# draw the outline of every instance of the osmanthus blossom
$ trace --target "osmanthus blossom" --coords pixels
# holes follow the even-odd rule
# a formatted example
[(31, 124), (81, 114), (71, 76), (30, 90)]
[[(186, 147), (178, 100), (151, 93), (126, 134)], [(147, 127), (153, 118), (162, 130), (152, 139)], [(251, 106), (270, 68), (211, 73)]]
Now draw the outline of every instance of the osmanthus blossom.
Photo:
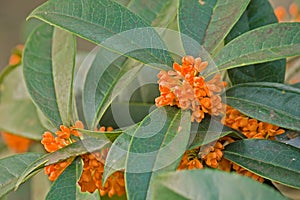
[[(227, 83), (221, 81), (221, 75), (217, 74), (210, 80), (206, 81), (202, 74), (203, 70), (208, 66), (208, 63), (200, 58), (195, 58), (191, 56), (186, 56), (182, 58), (182, 65), (175, 63), (173, 65), (173, 70), (166, 71), (162, 70), (158, 75), (159, 90), (161, 95), (155, 99), (156, 106), (176, 106), (181, 109), (186, 110), (191, 110), (192, 114), (191, 121), (200, 123), (205, 116), (205, 113), (212, 115), (221, 115), (223, 124), (243, 133), (248, 138), (273, 139), (277, 135), (284, 133), (284, 130), (277, 126), (250, 118), (244, 115), (235, 109), (222, 103), (220, 95)], [(229, 161), (223, 157), (223, 150), (227, 144), (234, 142), (235, 140), (229, 136), (225, 136), (212, 143), (189, 150), (185, 151), (177, 170), (185, 170), (209, 168), (216, 168), (227, 172), (234, 171), (242, 175), (250, 177), (255, 180), (263, 182), (263, 178)]]
[(226, 83), (221, 81), (221, 74), (216, 74), (212, 79), (207, 81), (200, 73), (208, 66), (208, 61), (202, 61), (201, 57), (195, 58), (191, 56), (186, 56), (182, 58), (182, 66), (175, 62), (173, 65), (173, 70), (166, 71), (162, 70), (158, 75), (159, 80), (158, 81), (160, 93), (161, 95), (155, 99), (156, 106), (159, 107), (168, 105), (173, 106), (177, 106), (184, 110), (191, 110), (192, 114), (191, 121), (200, 123), (204, 117), (206, 113), (213, 115), (218, 115), (224, 111), (224, 109), (220, 95)]
[[(108, 150), (108, 148), (102, 150), (99, 152), (93, 152), (82, 155), (81, 156), (84, 165), (82, 174), (78, 182), (82, 192), (88, 192), (92, 193), (96, 190), (99, 190), (100, 195), (103, 196), (107, 194), (111, 197), (116, 194), (120, 196), (125, 193), (125, 189), (124, 174), (122, 171), (118, 171), (113, 174), (107, 179), (106, 183), (102, 187), (102, 177), (104, 170), (104, 165)], [(43, 134), (43, 138), (41, 142), (44, 146), (45, 150), (50, 153), (62, 148), (70, 144), (79, 140), (80, 133), (77, 128), (84, 129), (82, 122), (77, 121), (74, 126), (70, 127), (70, 128), (63, 125), (60, 126), (60, 130), (55, 133), (55, 135), (48, 131)], [(45, 172), (48, 176), (49, 180), (55, 181), (62, 172), (71, 164), (74, 159), (74, 156), (64, 161), (49, 165), (45, 167)], [(113, 131), (112, 127), (101, 127), (98, 131), (100, 132), (107, 131)]]
[(279, 6), (274, 9), (274, 12), (279, 22), (300, 22), (300, 14), (298, 5), (295, 3), (291, 3), (288, 8), (288, 10), (284, 7), (283, 6)]

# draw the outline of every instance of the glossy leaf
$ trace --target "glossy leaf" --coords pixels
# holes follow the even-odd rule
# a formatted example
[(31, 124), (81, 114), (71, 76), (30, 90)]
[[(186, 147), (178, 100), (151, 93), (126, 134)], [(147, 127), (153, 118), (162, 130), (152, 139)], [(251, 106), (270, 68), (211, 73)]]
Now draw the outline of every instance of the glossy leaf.
[(128, 155), (129, 151), (130, 142), (132, 138), (132, 136), (137, 129), (139, 125), (135, 125), (127, 129), (118, 137), (116, 139), (111, 146), (105, 161), (104, 170), (104, 172), (102, 178), (102, 183), (106, 182), (107, 178), (115, 172), (120, 170), (124, 170), (126, 165), (126, 159)]
[(93, 131), (82, 129), (76, 129), (82, 133), (82, 137), (85, 138), (85, 137), (92, 138), (101, 139), (106, 138), (110, 141), (112, 142), (118, 138), (118, 135), (119, 137), (122, 133), (122, 130), (106, 131), (105, 132)]
[[(167, 14), (172, 16), (171, 12), (166, 12), (165, 10), (177, 3), (177, 0), (163, 0), (165, 1), (157, 0), (148, 1), (138, 0), (131, 0), (127, 6), (127, 8), (141, 17), (149, 24), (152, 24), (152, 22), (156, 23), (158, 17), (160, 17), (162, 15), (167, 15)], [(174, 15), (176, 14), (175, 12)]]
[(76, 200), (96, 200), (100, 198), (98, 191), (97, 191), (92, 194), (85, 192), (84, 193), (80, 191), (80, 187), (77, 183), (77, 182), (80, 178), (82, 171), (82, 164), (80, 159), (76, 159), (71, 165), (67, 167), (64, 171), (57, 179), (52, 185), (48, 194), (47, 195), (46, 200), (55, 200), (59, 199), (63, 200), (67, 200), (71, 199)]
[(165, 171), (175, 170), (176, 169), (182, 155), (186, 149), (188, 143), (190, 128), (190, 113), (176, 108), (168, 107), (163, 107), (155, 110), (145, 117), (133, 134), (129, 146), (129, 152), (126, 159), (125, 176), (125, 180), (127, 187), (127, 197), (129, 198), (142, 199), (151, 198), (151, 192), (150, 183), (156, 175)]
[(203, 169), (205, 170), (186, 170), (171, 172), (157, 176), (152, 183), (153, 189), (153, 199), (161, 200), (166, 199), (178, 200), (187, 199), (216, 199), (225, 200), (229, 199), (233, 200), (250, 199), (264, 200), (267, 199), (281, 200), (286, 199), (281, 194), (272, 188), (245, 177), (235, 174), (231, 174), (216, 170)]
[(20, 176), (27, 167), (31, 163), (37, 159), (42, 155), (38, 153), (27, 153), (25, 154), (21, 154), (15, 155), (1, 159), (0, 160), (0, 197), (1, 197), (10, 191), (14, 188), (17, 181)]
[(53, 32), (54, 28), (48, 25), (43, 25), (38, 27), (29, 37), (26, 43), (23, 56), (23, 68), (24, 78), (27, 88), (32, 99), (36, 106), (42, 111), (46, 118), (48, 118), (54, 127), (59, 127), (62, 123), (62, 122), (58, 107), (54, 83), (52, 65), (52, 40)]
[(1, 80), (0, 114), (0, 130), (18, 135), (32, 139), (37, 140), (41, 140), (41, 134), (45, 131), (40, 121), (35, 107), (31, 100), (25, 87), (22, 71), (22, 66), (16, 66), (7, 68), (5, 73), (2, 74), (0, 78)]
[(0, 130), (17, 135), (35, 140), (40, 140), (42, 136), (41, 136), (45, 129), (41, 124), (37, 115), (36, 108), (33, 104), (31, 100), (27, 99), (28, 100), (15, 100), (10, 103), (2, 104), (0, 106)]
[(86, 153), (90, 153), (99, 150), (109, 143), (109, 140), (108, 140), (104, 138), (88, 138), (71, 144), (52, 153), (46, 154), (38, 159), (31, 163), (21, 175), (16, 185), (17, 188), (22, 182), (27, 177), (34, 172), (44, 167), (45, 166), (59, 162), (65, 160), (69, 158), (78, 156)]
[[(261, 81), (270, 82), (276, 82), (283, 83), (285, 78), (285, 67), (286, 63), (285, 60), (278, 60), (265, 63), (258, 64), (246, 66), (238, 68), (229, 69), (228, 74), (232, 83), (235, 84), (250, 82), (263, 82)], [(274, 14), (273, 8), (268, 0), (251, 0), (245, 12), (239, 20), (232, 29), (228, 35), (225, 39), (225, 43), (227, 43), (238, 36), (250, 30), (269, 24), (277, 22), (277, 18)]]
[(225, 147), (224, 156), (227, 159), (265, 178), (296, 188), (300, 188), (299, 178), (300, 176), (300, 149), (297, 148), (284, 143), (279, 142), (270, 140), (250, 139), (246, 140), (241, 140), (230, 144)]
[(125, 63), (126, 59), (123, 55), (121, 58), (118, 54), (108, 51), (105, 49), (100, 49), (97, 53), (90, 68), (85, 79), (83, 91), (83, 105), (85, 120), (87, 125), (90, 129), (94, 129), (98, 124), (100, 120), (111, 103), (122, 90), (134, 79), (136, 75), (142, 67), (141, 65), (131, 65), (126, 62)]
[[(86, 0), (83, 2), (79, 0), (50, 0), (37, 8), (31, 13), (29, 17), (35, 17), (53, 25), (63, 28), (83, 38), (95, 43), (121, 55), (125, 55), (133, 58), (143, 63), (156, 63), (172, 66), (172, 60), (164, 45), (156, 31), (150, 27), (148, 23), (138, 16), (116, 2), (108, 0), (92, 1), (94, 0)], [(71, 7), (77, 9), (67, 9)]]
[(197, 123), (193, 123), (191, 129), (191, 133), (189, 141), (189, 149), (193, 149), (200, 146), (208, 144), (217, 140), (227, 135), (232, 135), (240, 139), (246, 138), (242, 135), (242, 134), (226, 126), (221, 123), (216, 119), (206, 116), (199, 124)]
[(72, 117), (72, 102), (73, 78), (75, 65), (76, 45), (75, 37), (71, 34), (67, 32), (57, 28), (55, 28), (53, 32), (52, 51), (52, 67), (53, 79), (58, 107), (61, 118), (64, 125), (70, 125)]
[(297, 36), (300, 32), (300, 23), (296, 22), (294, 23), (286, 23), (272, 24), (261, 27), (248, 32), (241, 35), (230, 42), (226, 45), (214, 56), (214, 60), (220, 71), (224, 70), (242, 66), (276, 60), (283, 58), (300, 54), (300, 40)]
[[(180, 32), (181, 32), (192, 38), (200, 44), (203, 45), (206, 50), (211, 53), (220, 45), (233, 26), (238, 20), (246, 8), (250, 0), (230, 0), (225, 2), (221, 0), (204, 1), (202, 4), (201, 1), (195, 0), (188, 1), (184, 0), (180, 0), (179, 7), (178, 15), (179, 25)], [(185, 45), (186, 52), (190, 55), (189, 50), (190, 47)]]
[(300, 131), (299, 119), (300, 121), (300, 110), (294, 108), (299, 108), (300, 104), (300, 90), (296, 88), (290, 86), (277, 83), (272, 83), (263, 82), (259, 83), (249, 83), (241, 84), (234, 86), (230, 88), (226, 91), (226, 100), (227, 104), (235, 108), (246, 115), (259, 120), (283, 127), (289, 129), (296, 130)]

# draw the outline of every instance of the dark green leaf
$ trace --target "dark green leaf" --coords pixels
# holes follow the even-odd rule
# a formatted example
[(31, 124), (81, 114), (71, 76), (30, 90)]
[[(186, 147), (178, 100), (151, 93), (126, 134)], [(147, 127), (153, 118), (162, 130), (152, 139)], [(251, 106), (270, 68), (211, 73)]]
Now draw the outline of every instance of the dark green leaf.
[(37, 115), (36, 108), (33, 104), (31, 100), (27, 99), (28, 100), (15, 100), (10, 103), (2, 104), (0, 106), (0, 130), (11, 133), (17, 135), (35, 140), (40, 140), (42, 135), (45, 130), (41, 124)]
[(4, 131), (18, 135), (36, 140), (40, 140), (44, 129), (40, 122), (36, 109), (31, 100), (29, 96), (25, 87), (22, 71), (22, 66), (11, 67), (11, 66), (4, 71), (7, 71), (0, 76), (1, 82), (0, 113), (0, 130)]
[[(211, 54), (218, 46), (222, 44), (223, 40), (229, 32), (233, 26), (238, 20), (246, 8), (250, 0), (230, 0), (225, 2), (221, 0), (204, 1), (204, 4), (197, 0), (192, 0), (188, 1), (184, 0), (180, 0), (179, 7), (178, 15), (179, 25), (180, 32), (194, 39), (195, 41), (204, 46), (205, 49)], [(189, 51), (191, 47), (185, 44), (185, 49), (187, 54), (191, 55)], [(185, 43), (184, 39), (182, 43)]]
[(80, 159), (76, 159), (71, 165), (67, 167), (64, 171), (57, 179), (52, 185), (48, 194), (47, 195), (46, 200), (58, 200), (56, 199), (65, 200), (96, 200), (100, 198), (98, 191), (97, 191), (92, 194), (91, 194), (87, 192), (84, 193), (80, 192), (80, 188), (77, 184), (82, 172), (82, 164)]
[(191, 149), (204, 145), (208, 144), (219, 139), (220, 138), (230, 134), (235, 136), (241, 139), (245, 138), (242, 134), (237, 132), (237, 131), (230, 128), (224, 125), (217, 119), (212, 118), (208, 116), (206, 116), (201, 122), (200, 124), (196, 123), (193, 123), (191, 129), (191, 135), (189, 141), (189, 149)]
[(204, 169), (206, 170), (195, 170), (171, 172), (157, 176), (152, 183), (153, 187), (153, 199), (161, 200), (166, 199), (178, 200), (189, 199), (208, 199), (233, 200), (250, 199), (263, 200), (268, 199), (277, 200), (281, 200), (285, 199), (280, 193), (270, 187), (264, 185), (245, 177), (235, 174), (231, 174), (221, 171)]
[(133, 125), (135, 126), (130, 127), (123, 132), (113, 143), (111, 146), (106, 159), (104, 168), (104, 172), (102, 178), (102, 183), (106, 182), (107, 178), (115, 172), (120, 170), (124, 170), (126, 165), (126, 159), (128, 155), (129, 151), (130, 142), (132, 138), (132, 136), (138, 127), (138, 125)]
[[(172, 16), (172, 13), (164, 11), (173, 5), (178, 5), (176, 4), (178, 0), (163, 0), (165, 1), (157, 0), (148, 1), (140, 0), (131, 0), (128, 5), (127, 7), (133, 12), (140, 16), (149, 24), (150, 24), (155, 21), (157, 21), (156, 18), (163, 14), (167, 15)], [(174, 15), (177, 15), (174, 12), (173, 17), (174, 19)]]
[[(54, 127), (59, 127), (62, 123), (58, 102), (57, 96), (61, 95), (69, 97), (70, 94), (59, 94), (60, 90), (64, 91), (66, 90), (70, 90), (70, 88), (62, 88), (58, 85), (54, 83), (54, 75), (61, 77), (59, 74), (58, 69), (55, 69), (55, 75), (53, 69), (58, 67), (58, 60), (53, 62), (56, 62), (54, 68), (53, 67), (52, 58), (58, 57), (59, 52), (56, 47), (53, 49), (52, 42), (57, 43), (52, 40), (54, 28), (48, 25), (44, 24), (40, 26), (31, 34), (26, 43), (24, 51), (24, 56), (23, 61), (24, 65), (23, 70), (25, 82), (28, 90), (36, 106), (42, 111), (46, 118), (48, 118)], [(66, 99), (67, 105), (69, 102), (69, 98)], [(61, 72), (66, 72), (69, 68), (66, 69)], [(64, 81), (58, 79), (59, 83)], [(62, 111), (60, 112), (69, 112), (68, 110)], [(74, 49), (70, 51), (74, 54)], [(51, 51), (55, 49), (55, 53)], [(61, 105), (62, 100), (59, 100)], [(68, 60), (67, 62), (64, 64), (68, 64)]]
[(294, 87), (299, 88), (300, 88), (300, 82), (298, 83), (296, 83), (290, 86)]
[(250, 171), (263, 177), (295, 188), (300, 188), (299, 178), (300, 176), (300, 149), (277, 141), (268, 140), (252, 139), (242, 140), (230, 144), (225, 147), (224, 156), (227, 159), (249, 170)]
[(294, 22), (296, 23), (286, 23), (272, 24), (261, 27), (248, 32), (241, 35), (230, 42), (223, 48), (214, 56), (214, 60), (220, 71), (224, 70), (242, 66), (276, 60), (283, 58), (300, 54), (300, 37), (296, 36), (300, 34), (300, 23)]
[(184, 111), (177, 108), (167, 107), (163, 107), (155, 110), (145, 117), (133, 134), (129, 146), (129, 153), (127, 154), (125, 172), (125, 180), (127, 187), (127, 197), (129, 198), (142, 199), (151, 198), (151, 192), (150, 183), (156, 175), (165, 171), (175, 170), (179, 162), (182, 155), (186, 149), (188, 142), (191, 122), (190, 121), (190, 112)]
[(226, 91), (226, 100), (227, 104), (235, 108), (247, 116), (257, 119), (261, 121), (276, 125), (289, 129), (296, 130), (300, 131), (300, 126), (299, 122), (300, 118), (300, 109), (296, 109), (300, 107), (300, 89), (295, 88), (290, 86), (276, 83), (259, 82), (261, 83), (249, 83), (241, 84), (234, 86), (230, 88)]
[(71, 144), (52, 153), (46, 154), (30, 164), (26, 169), (21, 175), (16, 185), (17, 188), (23, 181), (27, 177), (35, 171), (36, 171), (42, 168), (47, 165), (53, 164), (61, 161), (87, 153), (90, 153), (99, 150), (109, 143), (109, 142), (110, 141), (103, 137), (104, 138), (95, 138), (89, 137), (91, 138), (84, 139), (82, 140)]
[(30, 164), (41, 156), (41, 154), (37, 153), (28, 153), (24, 154), (20, 154), (4, 158), (0, 160), (0, 197), (1, 197), (14, 188), (16, 184), (18, 179), (23, 172)]
[(118, 136), (122, 134), (122, 130), (106, 131), (105, 132), (93, 131), (82, 129), (77, 129), (82, 133), (83, 137), (94, 138), (102, 138), (100, 139), (106, 138), (110, 141), (113, 142), (117, 137), (118, 139)]
[[(235, 84), (250, 82), (260, 82), (264, 81), (269, 82), (276, 82), (283, 83), (285, 76), (285, 60), (281, 60), (279, 61), (275, 61), (253, 65), (246, 66), (238, 68), (229, 69), (228, 74), (232, 83)], [(268, 0), (252, 0), (248, 6), (247, 10), (245, 12), (233, 28), (225, 39), (225, 43), (227, 43), (238, 36), (250, 30), (269, 24), (277, 22), (277, 18), (274, 14), (273, 9), (271, 5)]]
[(121, 57), (117, 54), (106, 50), (102, 48), (97, 53), (89, 70), (85, 79), (83, 91), (83, 106), (85, 118), (87, 125), (90, 129), (94, 129), (98, 124), (100, 120), (111, 103), (118, 94), (134, 79), (136, 75), (142, 67), (141, 65), (130, 65), (124, 56)]
[(77, 0), (50, 0), (45, 3), (33, 11), (29, 17), (35, 17), (54, 25), (67, 30), (83, 38), (100, 45), (108, 49), (121, 55), (125, 55), (133, 58), (143, 63), (153, 66), (154, 65), (149, 63), (157, 63), (171, 66), (173, 61), (156, 31), (152, 28), (141, 18), (116, 2), (108, 0), (102, 0), (98, 1), (88, 0), (83, 1)]

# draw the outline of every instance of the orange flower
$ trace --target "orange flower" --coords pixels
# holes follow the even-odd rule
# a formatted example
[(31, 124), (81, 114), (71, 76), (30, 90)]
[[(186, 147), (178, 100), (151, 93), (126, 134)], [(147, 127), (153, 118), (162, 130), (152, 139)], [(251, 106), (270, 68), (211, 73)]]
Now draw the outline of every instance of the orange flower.
[(16, 65), (21, 63), (23, 48), (24, 50), (24, 45), (17, 45), (13, 50), (13, 52), (9, 59), (9, 65)]
[(33, 140), (20, 136), (15, 135), (10, 133), (4, 132), (2, 132), (2, 138), (5, 144), (13, 151), (17, 153), (22, 153), (27, 152), (30, 146), (33, 142)]
[[(69, 128), (63, 125), (60, 126), (60, 130), (55, 133), (56, 137), (50, 132), (46, 131), (43, 135), (41, 142), (43, 145), (46, 151), (50, 153), (58, 150), (59, 149), (64, 147), (77, 140), (73, 139), (70, 139), (71, 135), (78, 137), (80, 133), (75, 129), (78, 128), (82, 128), (83, 126), (82, 122), (78, 121), (77, 121), (74, 126), (73, 126)], [(44, 168), (45, 172), (48, 176), (49, 180), (53, 181), (57, 179), (60, 174), (71, 164), (74, 158), (69, 158), (68, 160), (57, 163), (50, 165), (49, 165)]]
[(261, 122), (255, 119), (254, 119), (247, 117), (241, 113), (237, 110), (229, 106), (227, 106), (226, 115), (222, 118), (222, 123), (236, 130), (240, 131), (248, 138), (273, 139), (277, 135), (284, 133), (285, 131), (279, 127), (265, 122)]
[(300, 14), (298, 5), (295, 3), (291, 3), (289, 6), (288, 11), (287, 13), (287, 9), (282, 6), (277, 6), (279, 7), (275, 8), (274, 12), (279, 22), (286, 22), (284, 21), (291, 22), (300, 22)]
[(262, 183), (263, 181), (264, 183), (264, 178), (261, 177), (245, 169), (238, 165), (233, 163), (233, 168), (237, 173), (251, 178)]
[(201, 155), (201, 159), (204, 160), (206, 165), (212, 168), (218, 168), (219, 164), (218, 162), (222, 159), (223, 155), (222, 151), (224, 148), (222, 144), (218, 141), (214, 144), (214, 146), (209, 145), (201, 149), (201, 151), (199, 154)]
[[(27, 152), (30, 146), (34, 141), (30, 139), (20, 136), (12, 134), (7, 132), (3, 132), (2, 135), (4, 142), (8, 147), (8, 148), (17, 153), (22, 153)], [(16, 65), (21, 63), (23, 48), (25, 47), (22, 45), (17, 45), (13, 50), (12, 54), (9, 59), (9, 65)]]
[(99, 190), (101, 197), (107, 194), (110, 198), (114, 195), (122, 196), (125, 192), (125, 187), (124, 174), (121, 170), (114, 173), (109, 177), (104, 185), (102, 184), (102, 180), (104, 169), (105, 160), (108, 152), (108, 148), (100, 150), (102, 152), (96, 152), (89, 154), (82, 155), (82, 157), (84, 164), (83, 170), (82, 174), (78, 183), (80, 186), (82, 192), (88, 192), (93, 193), (97, 189)]
[(182, 58), (182, 66), (175, 62), (173, 65), (173, 69), (176, 71), (171, 70), (167, 72), (162, 70), (158, 75), (159, 81), (158, 79), (159, 88), (161, 95), (155, 99), (156, 105), (159, 107), (168, 105), (172, 106), (176, 105), (180, 108), (184, 110), (191, 110), (192, 114), (191, 121), (193, 122), (195, 121), (199, 123), (204, 118), (205, 112), (214, 115), (218, 115), (223, 112), (224, 108), (222, 104), (222, 100), (220, 94), (226, 84), (223, 81), (222, 83), (220, 74), (216, 74), (211, 80), (206, 81), (204, 77), (200, 73), (208, 66), (208, 62), (200, 60), (202, 58), (195, 58), (191, 56), (186, 56)]

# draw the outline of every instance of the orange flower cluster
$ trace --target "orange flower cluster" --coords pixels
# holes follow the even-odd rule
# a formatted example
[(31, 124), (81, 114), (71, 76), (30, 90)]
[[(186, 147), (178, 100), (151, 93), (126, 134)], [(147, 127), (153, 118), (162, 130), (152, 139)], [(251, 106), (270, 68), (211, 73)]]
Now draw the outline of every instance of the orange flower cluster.
[[(44, 133), (41, 142), (44, 146), (45, 150), (50, 153), (62, 148), (70, 144), (71, 143), (76, 141), (75, 139), (71, 139), (71, 135), (73, 135), (77, 138), (79, 136), (79, 132), (75, 129), (73, 128), (82, 128), (83, 124), (79, 121), (77, 121), (74, 127), (69, 128), (63, 125), (60, 126), (60, 130), (55, 133), (56, 137), (51, 133), (47, 131)], [(45, 168), (45, 172), (48, 176), (49, 180), (52, 181), (56, 180), (61, 173), (71, 164), (74, 158), (70, 158), (65, 161), (46, 166)]]
[(222, 150), (223, 150), (225, 145), (235, 141), (230, 136), (226, 136), (219, 139), (213, 146), (209, 144), (204, 147), (199, 147), (191, 150), (187, 150), (183, 156), (177, 169), (180, 170), (202, 169), (205, 167), (216, 168), (228, 172), (235, 171), (239, 174), (249, 177), (262, 183), (264, 180), (263, 178), (239, 166), (224, 158)]
[(201, 155), (201, 159), (204, 160), (206, 165), (212, 168), (218, 168), (219, 166), (219, 162), (223, 156), (223, 152), (221, 151), (225, 148), (224, 147), (218, 140), (214, 145), (214, 146), (209, 145), (204, 148), (199, 154)]
[(269, 139), (274, 139), (274, 136), (284, 133), (285, 131), (279, 127), (265, 122), (261, 122), (255, 119), (250, 118), (244, 115), (237, 110), (227, 105), (226, 116), (222, 119), (222, 123), (236, 130), (240, 131), (248, 138), (255, 138), (266, 139), (271, 138)]
[(249, 177), (253, 179), (262, 183), (263, 181), (264, 183), (264, 178), (261, 177), (245, 169), (238, 165), (233, 163), (233, 168), (237, 173), (242, 175), (245, 176)]
[(203, 169), (204, 166), (203, 165), (198, 158), (197, 155), (199, 151), (199, 148), (197, 148), (195, 149), (186, 151), (183, 156), (177, 169), (180, 170), (189, 169), (187, 170), (196, 169)]
[(107, 179), (106, 183), (102, 187), (102, 176), (103, 176), (105, 160), (108, 152), (108, 147), (100, 152), (95, 152), (91, 154), (86, 154), (82, 156), (84, 164), (83, 171), (80, 179), (78, 183), (81, 187), (81, 191), (84, 192), (89, 191), (87, 192), (93, 193), (97, 188), (101, 196), (105, 196), (107, 194), (110, 198), (114, 195), (122, 196), (125, 192), (125, 188), (124, 173), (120, 171), (118, 171), (113, 174)]
[(182, 58), (182, 66), (175, 62), (173, 65), (173, 69), (176, 71), (171, 70), (167, 72), (163, 70), (158, 74), (159, 81), (158, 79), (159, 88), (161, 95), (155, 99), (156, 105), (159, 107), (167, 105), (173, 106), (176, 105), (180, 108), (184, 110), (188, 110), (188, 109), (192, 111), (192, 117), (191, 121), (194, 122), (195, 121), (199, 123), (204, 118), (204, 114), (208, 113), (212, 115), (218, 115), (223, 112), (223, 106), (222, 101), (220, 95), (226, 83), (221, 81), (221, 74), (216, 74), (210, 81), (206, 81), (204, 77), (200, 75), (203, 70), (208, 66), (208, 61), (202, 61), (201, 58), (195, 58), (191, 56), (186, 56)]
[[(97, 188), (99, 191), (101, 196), (107, 195), (111, 197), (116, 194), (119, 196), (123, 195), (125, 193), (125, 189), (124, 172), (118, 171), (113, 174), (107, 179), (106, 183), (102, 187), (102, 177), (104, 170), (104, 165), (108, 151), (110, 149), (106, 148), (99, 152), (90, 153), (82, 155), (81, 157), (83, 161), (84, 165), (82, 174), (78, 183), (80, 185), (82, 193), (87, 191), (93, 193)], [(70, 144), (76, 141), (80, 134), (77, 128), (83, 129), (84, 127), (81, 121), (77, 121), (74, 126), (69, 128), (65, 126), (60, 126), (60, 131), (55, 132), (56, 138), (52, 133), (48, 132), (44, 132), (43, 138), (41, 142), (44, 146), (47, 152), (53, 152)], [(65, 161), (49, 165), (45, 167), (45, 173), (49, 176), (49, 180), (53, 181), (57, 179), (60, 174), (71, 164), (74, 158), (70, 158)], [(111, 131), (114, 129), (111, 127), (102, 127), (97, 131), (102, 132), (107, 131)], [(72, 135), (75, 136), (75, 140), (71, 138)]]
[(20, 136), (15, 135), (10, 133), (4, 132), (2, 132), (2, 138), (5, 144), (13, 151), (17, 153), (23, 153), (27, 151), (28, 151), (29, 148), (33, 141), (30, 139)]
[(279, 22), (289, 21), (290, 22), (300, 22), (300, 14), (298, 5), (295, 3), (291, 3), (293, 4), (290, 4), (288, 11), (282, 6), (278, 6), (274, 11), (275, 14)]
[(213, 145), (209, 144), (201, 148), (201, 147), (186, 151), (182, 158), (178, 168), (179, 170), (184, 169), (201, 169), (205, 167), (203, 166), (207, 166), (213, 168), (217, 168), (219, 167), (219, 163), (221, 160), (223, 156), (223, 152), (221, 151), (225, 148), (221, 142), (222, 140), (225, 141), (224, 139), (221, 139), (218, 141)]

